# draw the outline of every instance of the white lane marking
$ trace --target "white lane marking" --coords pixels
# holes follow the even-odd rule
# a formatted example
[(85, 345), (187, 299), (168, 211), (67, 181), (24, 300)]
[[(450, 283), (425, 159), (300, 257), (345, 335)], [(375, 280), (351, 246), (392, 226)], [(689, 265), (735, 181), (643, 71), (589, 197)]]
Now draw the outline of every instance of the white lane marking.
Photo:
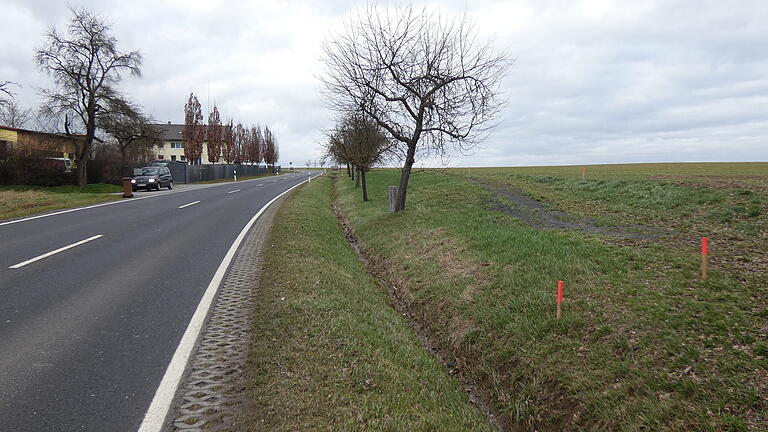
[(258, 184), (255, 186), (261, 186), (264, 184)]
[(194, 205), (201, 202), (202, 201), (195, 201), (178, 207), (180, 209), (182, 209), (189, 206)]
[(227, 252), (207, 288), (169, 364), (150, 405), (137, 432), (158, 432), (163, 429), (166, 417), (180, 381), (214, 299), (225, 274), (231, 263), (238, 248), (253, 225), (265, 210), (278, 199), (303, 183), (302, 181), (276, 196), (266, 204), (252, 217), (239, 234)]
[(235, 189), (237, 190), (234, 190), (227, 192), (229, 194), (236, 193), (240, 191), (240, 189)]
[(36, 257), (30, 259), (14, 265), (9, 267), (11, 269), (17, 269), (32, 263), (43, 259), (53, 255), (69, 249), (83, 244), (99, 238), (104, 235), (96, 235), (91, 237), (69, 245), (60, 248)]

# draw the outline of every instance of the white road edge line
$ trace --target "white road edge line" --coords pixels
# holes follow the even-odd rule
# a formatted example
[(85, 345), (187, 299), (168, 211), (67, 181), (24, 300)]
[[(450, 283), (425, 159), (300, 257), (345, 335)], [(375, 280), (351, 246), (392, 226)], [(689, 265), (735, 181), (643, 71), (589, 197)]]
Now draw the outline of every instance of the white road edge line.
[(194, 205), (201, 202), (201, 201), (197, 200), (199, 201), (190, 202), (190, 203), (177, 207), (180, 209), (182, 209), (189, 206)]
[(235, 189), (237, 190), (234, 190), (227, 192), (229, 194), (236, 193), (240, 191), (240, 189)]
[(189, 359), (203, 326), (215, 296), (237, 250), (252, 226), (266, 209), (279, 198), (307, 181), (302, 181), (276, 196), (261, 208), (248, 222), (236, 238), (224, 257), (207, 288), (169, 364), (150, 405), (137, 432), (159, 432), (163, 429), (166, 417), (174, 398), (178, 386)]
[[(0, 222), (0, 226), (8, 225), (28, 221), (77, 211), (90, 209), (105, 206), (123, 203), (135, 202), (139, 200), (152, 198), (169, 195), (165, 193), (163, 194), (155, 194), (146, 196), (136, 197), (129, 200), (119, 200), (82, 207), (78, 207), (29, 217), (2, 222)], [(205, 188), (223, 186), (227, 185), (227, 183), (219, 183), (208, 185)], [(194, 189), (174, 192), (173, 194), (190, 192), (199, 190), (204, 188), (198, 188)], [(248, 182), (257, 181), (260, 179), (251, 179), (247, 180), (242, 180), (242, 182)]]
[(26, 221), (47, 217), (63, 214), (71, 212), (83, 210), (105, 206), (135, 201), (154, 197), (160, 195), (153, 195), (151, 196), (137, 197), (130, 200), (120, 200), (88, 206), (69, 209), (30, 217), (3, 222), (0, 223), (0, 226), (13, 224)]
[(69, 245), (60, 248), (52, 251), (30, 259), (14, 265), (9, 267), (11, 269), (17, 269), (32, 263), (43, 259), (66, 250), (83, 244), (99, 238), (104, 235), (96, 235), (91, 237)]

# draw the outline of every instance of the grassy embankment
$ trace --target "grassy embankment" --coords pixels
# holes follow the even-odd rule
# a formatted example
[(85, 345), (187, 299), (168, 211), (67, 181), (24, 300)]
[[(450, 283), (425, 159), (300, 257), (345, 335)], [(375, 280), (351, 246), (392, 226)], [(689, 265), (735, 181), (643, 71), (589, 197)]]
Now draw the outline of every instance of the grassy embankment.
[(248, 367), (247, 401), (238, 430), (430, 430), (491, 430), (483, 414), (471, 404), (459, 385), (422, 347), (401, 316), (391, 308), (386, 295), (368, 274), (345, 239), (331, 207), (331, 181), (327, 178), (321, 178), (300, 188), (284, 203), (276, 217), (265, 254), (264, 269), (255, 305), (253, 337)]
[[(515, 425), (545, 430), (768, 430), (768, 345), (767, 244), (768, 164), (686, 164), (587, 167), (587, 179), (582, 181), (580, 167), (457, 170), (417, 172), (412, 176), (407, 212), (392, 215), (386, 212), (386, 186), (397, 184), (398, 171), (371, 171), (368, 184), (373, 201), (363, 204), (351, 181), (339, 179), (340, 205), (382, 273), (397, 289), (397, 296), (415, 319), (430, 330), (434, 345), (455, 358), (460, 377), (485, 389), (485, 395), (511, 428)], [(542, 229), (498, 209), (513, 207), (498, 191), (518, 189), (545, 201), (550, 208), (570, 212), (564, 219), (617, 226), (647, 224), (656, 235), (623, 238), (578, 230)], [(712, 264), (708, 281), (699, 280), (699, 236), (709, 235)], [(554, 319), (556, 281), (565, 281), (564, 315), (560, 323)]]
[(121, 199), (120, 196), (110, 194), (121, 191), (122, 187), (106, 184), (91, 184), (83, 188), (72, 186), (42, 187), (10, 186), (0, 186), (0, 221), (59, 209), (76, 207)]

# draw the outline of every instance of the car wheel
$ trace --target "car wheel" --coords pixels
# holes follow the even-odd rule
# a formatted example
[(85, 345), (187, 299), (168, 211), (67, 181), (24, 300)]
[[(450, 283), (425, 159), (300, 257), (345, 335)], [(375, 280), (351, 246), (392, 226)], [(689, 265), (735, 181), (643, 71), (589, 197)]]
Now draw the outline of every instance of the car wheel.
[(138, 188), (136, 187), (132, 187), (132, 191), (135, 192), (137, 192)]
[(168, 190), (171, 190), (173, 187), (173, 183), (174, 182), (170, 181), (169, 180), (168, 187), (167, 186)]

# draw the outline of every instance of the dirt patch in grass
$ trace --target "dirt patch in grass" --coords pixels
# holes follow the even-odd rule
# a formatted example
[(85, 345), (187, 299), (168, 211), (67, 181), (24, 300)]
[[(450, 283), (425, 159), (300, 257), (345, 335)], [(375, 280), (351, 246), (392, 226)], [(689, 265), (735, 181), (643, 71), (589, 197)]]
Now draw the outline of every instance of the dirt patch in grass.
[(611, 226), (600, 225), (597, 220), (578, 216), (566, 212), (548, 209), (543, 203), (528, 196), (519, 189), (500, 185), (488, 185), (478, 182), (474, 183), (482, 185), (504, 199), (507, 202), (493, 205), (494, 210), (499, 211), (522, 221), (534, 228), (541, 229), (559, 229), (572, 230), (595, 234), (601, 234), (624, 239), (655, 239), (669, 235), (672, 231), (635, 224)]

